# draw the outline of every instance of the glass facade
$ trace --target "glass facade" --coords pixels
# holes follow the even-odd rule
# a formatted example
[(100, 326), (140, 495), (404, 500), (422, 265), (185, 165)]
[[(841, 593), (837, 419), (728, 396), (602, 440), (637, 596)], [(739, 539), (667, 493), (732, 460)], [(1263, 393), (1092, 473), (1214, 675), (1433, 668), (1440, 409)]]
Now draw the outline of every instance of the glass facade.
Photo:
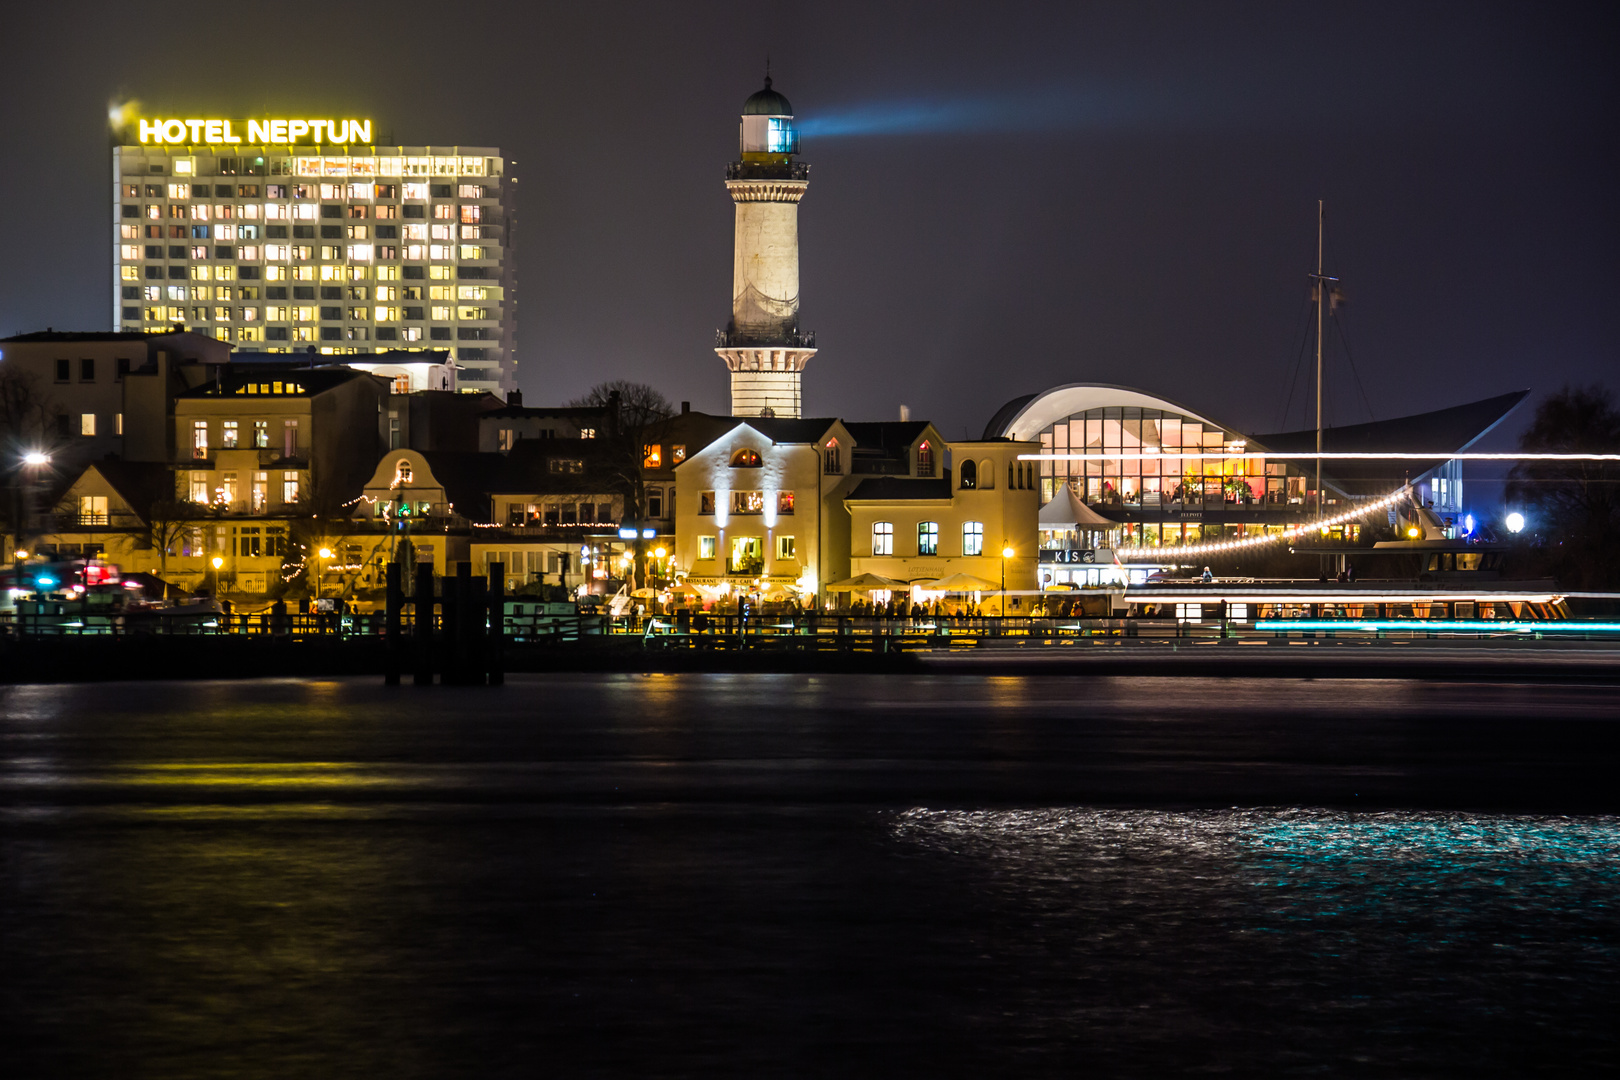
[(357, 354), (391, 350), (447, 350), (458, 367), (458, 387), (469, 391), (510, 389), (514, 384), (512, 238), (514, 214), (502, 156), (493, 148), (420, 149), (387, 147), (187, 147), (121, 146), (115, 148), (114, 323), (119, 330), (149, 330), (178, 325), (255, 350)]
[[(1040, 461), (1042, 504), (1049, 502), (1064, 484), (1101, 515), (1120, 523), (1117, 533), (1119, 546), (1163, 546), (1280, 533), (1289, 525), (1307, 521), (1316, 515), (1314, 480), (1296, 468), (1248, 452), (1245, 436), (1178, 412), (1140, 407), (1118, 406), (1086, 410), (1049, 425), (1039, 433), (1043, 454), (1098, 454), (1099, 460)], [(1339, 537), (1355, 539), (1358, 524), (1337, 529)], [(1328, 509), (1335, 509), (1335, 496), (1329, 492)], [(1205, 454), (1209, 457), (1181, 457), (1177, 454)]]

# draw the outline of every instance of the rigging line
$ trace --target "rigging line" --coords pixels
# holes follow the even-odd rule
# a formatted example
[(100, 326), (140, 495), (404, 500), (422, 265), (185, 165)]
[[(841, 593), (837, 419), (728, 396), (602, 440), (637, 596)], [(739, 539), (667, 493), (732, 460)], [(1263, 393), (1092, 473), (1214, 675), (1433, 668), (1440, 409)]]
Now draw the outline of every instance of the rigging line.
[(1307, 296), (1302, 313), (1299, 350), (1294, 367), (1293, 376), (1278, 427), (1279, 432), (1287, 429), (1287, 417), (1298, 380), (1300, 368), (1303, 361), (1310, 338), (1310, 313), (1311, 301)]
[(1376, 422), (1375, 416), (1358, 371), (1354, 363), (1348, 338), (1338, 312), (1334, 310), (1332, 314), (1335, 326), (1345, 349), (1346, 357), (1368, 413), (1370, 421)]

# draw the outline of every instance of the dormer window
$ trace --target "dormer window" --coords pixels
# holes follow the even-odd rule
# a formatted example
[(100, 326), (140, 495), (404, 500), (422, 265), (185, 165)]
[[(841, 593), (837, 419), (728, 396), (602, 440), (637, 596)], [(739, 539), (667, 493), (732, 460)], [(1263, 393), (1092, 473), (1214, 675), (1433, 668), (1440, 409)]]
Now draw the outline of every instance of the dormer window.
[(402, 459), (396, 463), (396, 473), (392, 487), (409, 486), (413, 479), (413, 467), (408, 460)]
[(730, 464), (732, 468), (756, 468), (762, 466), (762, 458), (758, 451), (746, 447), (736, 451), (731, 457)]
[(917, 476), (922, 477), (931, 477), (934, 473), (934, 453), (930, 443), (926, 440), (919, 445), (917, 452)]
[(830, 439), (825, 446), (825, 463), (824, 470), (827, 475), (837, 475), (841, 474), (840, 448), (837, 439)]

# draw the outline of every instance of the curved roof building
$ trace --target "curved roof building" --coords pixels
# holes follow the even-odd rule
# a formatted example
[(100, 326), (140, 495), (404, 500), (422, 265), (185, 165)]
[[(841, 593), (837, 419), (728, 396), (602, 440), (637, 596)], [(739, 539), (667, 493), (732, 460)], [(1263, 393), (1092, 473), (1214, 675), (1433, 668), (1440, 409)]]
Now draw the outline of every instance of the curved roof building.
[[(1321, 500), (1316, 489), (1316, 461), (1295, 456), (1315, 451), (1316, 430), (1253, 435), (1171, 400), (1129, 387), (1098, 383), (1071, 383), (1010, 400), (990, 419), (983, 436), (1041, 443), (1040, 473), (1043, 506), (1066, 485), (1085, 506), (1120, 525), (1123, 545), (1163, 546), (1259, 535), (1326, 518), (1343, 517), (1362, 501), (1380, 499), (1412, 483), (1416, 498), (1444, 516), (1462, 511), (1461, 468), (1453, 459), (1500, 423), (1530, 392), (1522, 390), (1442, 410), (1323, 431), (1324, 452), (1433, 452), (1432, 459), (1323, 461)], [(1361, 524), (1348, 521), (1331, 532), (1343, 540), (1357, 539)]]

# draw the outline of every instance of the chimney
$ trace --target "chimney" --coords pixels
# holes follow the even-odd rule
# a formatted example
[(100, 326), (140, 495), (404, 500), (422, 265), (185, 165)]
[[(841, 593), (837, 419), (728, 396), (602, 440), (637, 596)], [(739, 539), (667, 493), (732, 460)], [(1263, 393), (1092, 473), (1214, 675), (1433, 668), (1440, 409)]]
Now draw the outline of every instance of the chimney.
[(681, 404), (680, 410), (682, 414), (686, 414), (690, 413), (690, 401), (682, 401)]
[(514, 388), (507, 393), (506, 402), (508, 406), (523, 406), (521, 389)]

